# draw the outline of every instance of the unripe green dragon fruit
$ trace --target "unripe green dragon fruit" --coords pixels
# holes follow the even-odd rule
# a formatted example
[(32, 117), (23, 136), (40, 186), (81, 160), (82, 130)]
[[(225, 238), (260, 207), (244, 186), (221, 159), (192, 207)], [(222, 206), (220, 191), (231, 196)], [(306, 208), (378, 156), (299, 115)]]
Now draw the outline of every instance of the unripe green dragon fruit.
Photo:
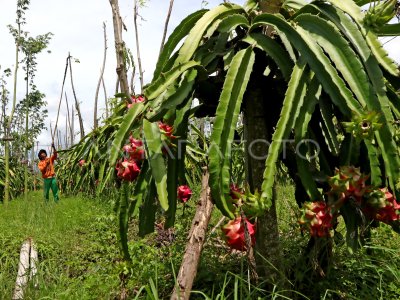
[(360, 115), (353, 114), (351, 122), (342, 122), (346, 132), (351, 133), (355, 138), (360, 139), (372, 139), (375, 131), (380, 129), (382, 127), (382, 123), (380, 123), (380, 114), (376, 112), (372, 111), (370, 112), (366, 112)]
[(374, 30), (378, 30), (382, 26), (386, 24), (395, 17), (397, 10), (396, 8), (397, 0), (386, 0), (384, 1), (375, 1), (379, 4), (372, 4), (368, 10), (364, 18), (364, 24)]

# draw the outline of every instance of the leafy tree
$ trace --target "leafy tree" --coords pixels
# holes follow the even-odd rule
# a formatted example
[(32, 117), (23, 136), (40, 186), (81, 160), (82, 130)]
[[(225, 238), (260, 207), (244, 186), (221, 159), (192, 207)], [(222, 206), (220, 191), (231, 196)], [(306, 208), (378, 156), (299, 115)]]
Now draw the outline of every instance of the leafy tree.
[[(44, 35), (40, 35), (35, 38), (29, 37), (22, 40), (21, 45), (21, 49), (25, 56), (22, 62), (24, 65), (23, 69), (24, 69), (26, 76), (26, 96), (25, 103), (21, 107), (25, 120), (25, 161), (29, 162), (28, 151), (32, 148), (34, 140), (39, 134), (41, 129), (45, 129), (44, 120), (47, 115), (47, 110), (42, 108), (48, 103), (42, 100), (45, 95), (37, 91), (34, 82), (35, 73), (37, 70), (36, 56), (48, 46), (52, 33), (48, 33)], [(25, 165), (25, 184), (24, 190), (25, 200), (27, 200), (28, 194), (28, 162)], [(33, 130), (30, 130), (29, 125), (29, 120), (33, 120), (32, 124)], [(32, 92), (28, 91), (31, 86)], [(32, 119), (33, 115), (38, 118)]]

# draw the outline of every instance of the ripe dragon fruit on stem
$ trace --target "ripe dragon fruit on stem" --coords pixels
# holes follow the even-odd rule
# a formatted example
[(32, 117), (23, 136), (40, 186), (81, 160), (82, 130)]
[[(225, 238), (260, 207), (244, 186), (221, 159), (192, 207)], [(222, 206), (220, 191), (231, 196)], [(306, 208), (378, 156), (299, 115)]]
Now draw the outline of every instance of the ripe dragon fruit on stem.
[(184, 203), (185, 203), (190, 199), (192, 195), (192, 191), (189, 186), (185, 185), (182, 185), (177, 188), (177, 195), (178, 199), (179, 199)]
[(400, 220), (400, 204), (396, 200), (393, 194), (389, 192), (387, 188), (381, 188), (381, 189), (374, 191), (370, 196), (367, 201), (367, 205), (364, 210), (365, 213), (374, 219), (386, 223), (391, 223), (389, 222)]
[(129, 137), (130, 143), (124, 146), (123, 149), (124, 152), (129, 155), (130, 158), (134, 160), (139, 161), (143, 160), (145, 156), (145, 152), (143, 148), (143, 141), (138, 139), (136, 139), (131, 136)]
[(331, 209), (325, 202), (321, 201), (316, 201), (314, 202), (304, 202), (302, 210), (302, 215), (298, 221), (301, 227), (308, 229), (311, 235), (315, 237), (325, 237), (330, 235), (329, 231), (332, 226), (333, 215)]
[(247, 250), (246, 244), (245, 233), (245, 228), (242, 224), (246, 224), (247, 229), (251, 240), (251, 245), (254, 246), (255, 242), (255, 234), (256, 230), (255, 225), (248, 221), (247, 218), (242, 221), (242, 218), (239, 216), (234, 219), (235, 220), (230, 220), (227, 224), (222, 227), (222, 231), (224, 232), (226, 239), (227, 244), (233, 249), (241, 251)]
[(127, 108), (130, 109), (134, 104), (144, 102), (145, 100), (144, 96), (142, 95), (134, 96), (133, 94), (130, 99), (131, 103), (128, 102), (127, 104)]
[(332, 189), (327, 193), (329, 201), (336, 210), (340, 208), (351, 196), (359, 205), (362, 201), (363, 196), (371, 191), (371, 186), (366, 185), (366, 181), (370, 176), (361, 173), (360, 169), (353, 166), (343, 166), (335, 169), (335, 175), (329, 178), (328, 181)]
[(159, 127), (162, 133), (163, 133), (168, 137), (172, 139), (176, 137), (174, 135), (173, 137), (173, 133), (172, 135), (174, 129), (173, 126), (171, 126), (165, 123), (161, 122), (159, 122)]
[(131, 182), (135, 180), (138, 176), (140, 172), (140, 168), (139, 167), (134, 160), (123, 159), (125, 160), (121, 162), (122, 161), (117, 162), (116, 168), (117, 172), (117, 177), (125, 181)]

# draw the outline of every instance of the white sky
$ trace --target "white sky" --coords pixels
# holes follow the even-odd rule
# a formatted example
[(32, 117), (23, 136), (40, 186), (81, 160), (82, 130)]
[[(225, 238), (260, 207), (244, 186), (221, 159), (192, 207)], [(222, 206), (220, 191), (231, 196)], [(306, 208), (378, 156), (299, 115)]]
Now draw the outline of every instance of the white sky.
[[(114, 94), (116, 81), (114, 41), (111, 8), (108, 0), (32, 0), (26, 15), (27, 23), (22, 29), (30, 32), (30, 36), (35, 36), (49, 32), (54, 34), (48, 48), (50, 55), (44, 51), (38, 55), (38, 69), (35, 80), (38, 90), (45, 94), (48, 103), (49, 117), (45, 125), (49, 127), (50, 122), (55, 123), (65, 66), (68, 52), (75, 58), (79, 59), (80, 63), (73, 63), (74, 85), (84, 118), (85, 132), (89, 132), (93, 123), (93, 110), (95, 93), (103, 57), (103, 21), (107, 26), (107, 64), (104, 76), (108, 98)], [(145, 83), (151, 80), (159, 50), (169, 0), (149, 0), (146, 6), (140, 13), (144, 20), (140, 22), (139, 30), (142, 62), (145, 73)], [(15, 26), (16, 12), (16, 0), (0, 0), (0, 60), (1, 72), (8, 67), (13, 70), (15, 58), (15, 48), (14, 41), (7, 27), (8, 23)], [(175, 0), (169, 27), (169, 34), (185, 16), (201, 8), (207, 2), (205, 8), (211, 8), (219, 4), (223, 0)], [(136, 46), (134, 41), (133, 18), (133, 0), (119, 0), (120, 12), (128, 31), (123, 32), (125, 42), (135, 55)], [(385, 45), (391, 57), (400, 63), (400, 37)], [(25, 86), (21, 67), (18, 85), (17, 100), (23, 99)], [(58, 122), (58, 129), (65, 129), (66, 104), (64, 99)], [(40, 145), (49, 144), (51, 140), (49, 130), (40, 135), (38, 139)], [(65, 90), (71, 106), (73, 99), (69, 78), (67, 78)], [(104, 95), (101, 87), (99, 96), (100, 116), (104, 111)], [(12, 81), (8, 86), (8, 91), (12, 91)], [(243, 5), (244, 0), (232, 1)], [(138, 83), (135, 92), (140, 92)], [(76, 118), (75, 129), (79, 130)]]
[[(107, 92), (107, 96), (111, 97), (115, 92), (116, 74), (115, 70), (116, 64), (111, 7), (108, 0), (31, 0), (29, 9), (26, 13), (27, 24), (22, 28), (34, 37), (49, 32), (54, 34), (48, 48), (38, 55), (38, 64), (35, 82), (39, 91), (45, 94), (48, 103), (49, 117), (45, 124), (49, 128), (50, 122), (55, 123), (68, 51), (75, 58), (79, 59), (80, 63), (73, 63), (74, 86), (78, 99), (81, 103), (81, 108), (84, 120), (85, 134), (91, 130), (93, 123), (93, 111), (95, 94), (103, 58), (104, 40), (102, 23), (106, 21), (108, 45), (107, 56), (107, 64), (104, 75)], [(142, 63), (145, 74), (145, 83), (151, 80), (159, 50), (166, 16), (169, 4), (169, 0), (149, 0), (145, 7), (141, 9), (140, 13), (143, 18), (140, 22), (139, 29)], [(16, 0), (0, 0), (0, 60), (1, 72), (8, 67), (14, 70), (15, 54), (15, 46), (14, 41), (7, 27), (8, 23), (15, 27), (16, 12)], [(210, 8), (222, 2), (215, 0), (208, 0), (206, 4), (199, 0), (175, 0), (169, 26), (169, 34), (185, 16), (203, 7)], [(136, 46), (134, 38), (133, 19), (133, 1), (119, 0), (121, 16), (128, 30), (123, 32), (124, 40), (136, 58)], [(18, 84), (17, 100), (22, 99), (26, 90), (21, 68)], [(58, 128), (64, 130), (65, 126), (66, 110), (65, 100), (63, 100), (58, 123)], [(39, 144), (45, 145), (51, 142), (49, 129), (38, 137)], [(65, 88), (70, 106), (74, 100), (69, 78), (67, 77)], [(99, 97), (99, 103), (100, 107), (98, 115), (104, 114), (104, 95), (101, 87)], [(12, 79), (7, 86), (12, 98)], [(75, 124), (75, 130), (79, 130), (77, 118)], [(140, 87), (137, 83), (136, 92), (140, 93)], [(45, 51), (50, 50), (50, 55)]]

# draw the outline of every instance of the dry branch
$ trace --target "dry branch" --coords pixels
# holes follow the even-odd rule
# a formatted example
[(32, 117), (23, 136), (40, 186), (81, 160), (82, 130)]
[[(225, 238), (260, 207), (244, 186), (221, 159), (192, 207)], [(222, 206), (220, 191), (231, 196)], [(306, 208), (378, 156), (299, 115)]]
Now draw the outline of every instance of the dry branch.
[(129, 96), (129, 86), (127, 76), (127, 72), (125, 62), (125, 45), (122, 38), (122, 20), (120, 16), (119, 8), (118, 4), (118, 0), (109, 0), (112, 10), (113, 20), (114, 34), (116, 54), (117, 62), (117, 66), (116, 70), (121, 88), (121, 91)]
[(73, 82), (73, 77), (71, 60), (71, 56), (69, 54), (69, 65), (70, 75), (71, 85), (75, 102), (75, 106), (76, 108), (78, 119), (80, 127), (80, 132), (81, 140), (84, 138), (85, 134), (84, 129), (82, 116), (80, 111), (80, 107), (76, 94)]

